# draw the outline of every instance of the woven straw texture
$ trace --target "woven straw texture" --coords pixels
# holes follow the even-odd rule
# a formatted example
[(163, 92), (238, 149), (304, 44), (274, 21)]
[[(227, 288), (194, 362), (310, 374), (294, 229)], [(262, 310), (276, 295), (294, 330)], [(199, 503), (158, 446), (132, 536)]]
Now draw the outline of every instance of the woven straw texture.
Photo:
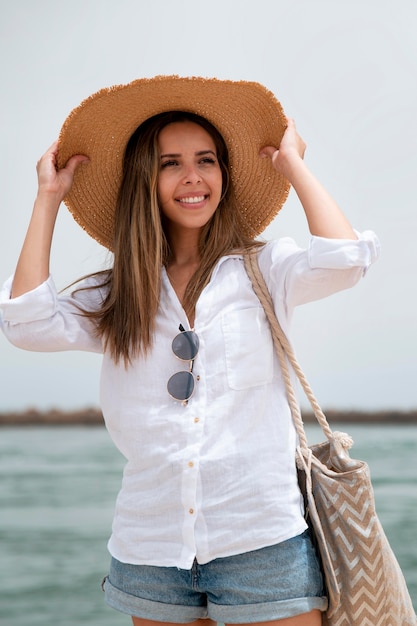
[(269, 159), (259, 158), (259, 150), (266, 145), (279, 146), (287, 123), (281, 105), (270, 91), (258, 83), (242, 81), (226, 81), (195, 77), (159, 76), (151, 79), (140, 79), (127, 84), (103, 89), (89, 97), (70, 113), (61, 130), (59, 141), (58, 167), (63, 167), (68, 159), (75, 154), (84, 154), (91, 160), (77, 169), (71, 190), (64, 201), (76, 220), (94, 239), (111, 250), (113, 246), (113, 226), (115, 205), (121, 178), (123, 156), (129, 137), (143, 121), (159, 113), (174, 110), (193, 112), (209, 120), (221, 133), (229, 149), (231, 177), (248, 236), (255, 237), (262, 232), (278, 212), (287, 198), (289, 182), (273, 169)]
[[(300, 469), (300, 486), (306, 502), (309, 522), (320, 554), (329, 602), (328, 610), (323, 616), (323, 625), (328, 626), (416, 626), (417, 620), (403, 575), (376, 513), (374, 496), (368, 465), (364, 462), (351, 459), (347, 450), (353, 443), (348, 435), (332, 431), (296, 359), (292, 349), (276, 318), (271, 297), (257, 263), (256, 255), (246, 255), (245, 265), (255, 291), (265, 310), (280, 363), (294, 422), (300, 442), (297, 451), (297, 464)], [(299, 380), (327, 440), (323, 443), (309, 447), (290, 375), (289, 363)]]

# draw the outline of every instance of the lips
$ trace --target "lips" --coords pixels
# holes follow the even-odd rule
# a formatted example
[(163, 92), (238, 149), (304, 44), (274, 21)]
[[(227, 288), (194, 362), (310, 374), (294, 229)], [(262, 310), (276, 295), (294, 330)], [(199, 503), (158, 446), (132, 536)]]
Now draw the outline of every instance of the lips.
[(179, 202), (191, 205), (196, 204), (198, 204), (202, 202), (208, 198), (208, 195), (200, 195), (198, 196), (192, 196), (180, 197), (176, 199)]

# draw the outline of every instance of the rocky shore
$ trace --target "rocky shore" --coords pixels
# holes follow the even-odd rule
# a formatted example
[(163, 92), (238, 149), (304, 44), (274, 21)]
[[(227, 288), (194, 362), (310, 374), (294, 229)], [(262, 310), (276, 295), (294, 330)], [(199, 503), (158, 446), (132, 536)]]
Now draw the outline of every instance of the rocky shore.
[[(72, 411), (66, 411), (55, 409), (40, 411), (32, 408), (22, 412), (0, 412), (0, 426), (69, 426), (73, 425), (82, 426), (102, 426), (104, 422), (101, 411), (95, 407)], [(370, 411), (330, 409), (324, 412), (331, 424), (346, 422), (351, 423), (404, 424), (417, 424), (417, 410), (402, 411), (398, 410)], [(307, 411), (302, 413), (305, 424), (315, 421), (314, 415)]]

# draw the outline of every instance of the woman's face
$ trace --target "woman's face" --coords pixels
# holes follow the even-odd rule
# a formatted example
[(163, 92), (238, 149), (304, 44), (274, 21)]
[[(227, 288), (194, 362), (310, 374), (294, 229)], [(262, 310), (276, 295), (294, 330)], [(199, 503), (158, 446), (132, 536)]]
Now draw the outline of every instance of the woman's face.
[(200, 229), (210, 220), (217, 208), (222, 194), (222, 174), (218, 160), (214, 142), (210, 134), (200, 126), (191, 121), (173, 123), (163, 128), (159, 135), (160, 166), (158, 184), (158, 192), (160, 208), (167, 221), (169, 226), (184, 229)]

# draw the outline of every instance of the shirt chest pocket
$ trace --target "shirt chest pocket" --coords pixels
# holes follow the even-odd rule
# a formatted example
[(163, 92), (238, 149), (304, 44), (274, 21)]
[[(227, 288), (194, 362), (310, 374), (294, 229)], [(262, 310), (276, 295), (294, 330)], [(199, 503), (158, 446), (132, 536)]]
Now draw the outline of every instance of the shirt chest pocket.
[(222, 316), (222, 328), (224, 337), (227, 374), (228, 382), (231, 389), (241, 390), (265, 384), (271, 382), (273, 377), (273, 344), (269, 326), (262, 308), (259, 307), (228, 312)]

